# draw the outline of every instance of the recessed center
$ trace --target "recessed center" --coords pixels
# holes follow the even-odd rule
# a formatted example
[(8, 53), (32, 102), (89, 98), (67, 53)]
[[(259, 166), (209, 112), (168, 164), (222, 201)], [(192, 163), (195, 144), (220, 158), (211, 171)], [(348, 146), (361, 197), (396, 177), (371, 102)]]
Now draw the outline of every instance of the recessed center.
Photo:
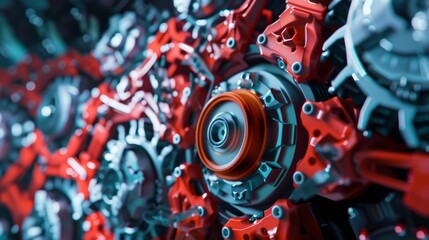
[(217, 147), (221, 147), (226, 141), (228, 137), (229, 131), (228, 123), (226, 119), (222, 118), (218, 118), (213, 120), (209, 126), (208, 136), (209, 138), (210, 143)]

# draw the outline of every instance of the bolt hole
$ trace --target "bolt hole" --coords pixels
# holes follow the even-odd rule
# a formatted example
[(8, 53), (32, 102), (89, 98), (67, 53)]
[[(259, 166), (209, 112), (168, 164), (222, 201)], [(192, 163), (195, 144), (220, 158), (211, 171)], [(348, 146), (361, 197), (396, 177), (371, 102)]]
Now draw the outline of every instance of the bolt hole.
[(246, 233), (243, 237), (243, 239), (248, 240), (250, 239), (249, 235), (247, 234)]
[(266, 102), (269, 103), (272, 101), (272, 97), (271, 96), (267, 96), (265, 99)]
[(310, 158), (309, 159), (309, 163), (310, 165), (314, 165), (316, 163), (316, 159), (312, 157)]
[(296, 47), (292, 47), (291, 50), (291, 52), (295, 52), (296, 51)]
[(266, 165), (262, 165), (261, 167), (261, 171), (264, 172), (266, 172), (268, 170)]
[(266, 228), (262, 228), (261, 231), (261, 232), (263, 235), (267, 235), (268, 233), (267, 229)]
[(313, 133), (313, 134), (315, 137), (319, 137), (321, 134), (322, 133), (318, 130), (314, 130)]

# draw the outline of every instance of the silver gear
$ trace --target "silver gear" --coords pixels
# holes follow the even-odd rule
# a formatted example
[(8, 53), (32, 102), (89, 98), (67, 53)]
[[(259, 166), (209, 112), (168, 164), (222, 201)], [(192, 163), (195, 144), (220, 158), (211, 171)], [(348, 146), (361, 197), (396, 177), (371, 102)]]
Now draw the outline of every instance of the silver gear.
[(374, 130), (389, 136), (399, 131), (405, 143), (411, 148), (429, 151), (428, 125), (429, 107), (429, 42), (418, 37), (424, 30), (423, 25), (428, 25), (427, 14), (429, 7), (429, 1), (402, 1), (389, 0), (385, 1), (368, 1), (354, 0), (351, 5), (346, 25), (337, 31), (325, 44), (324, 48), (328, 49), (337, 39), (344, 39), (347, 58), (347, 65), (332, 82), (331, 92), (339, 90), (350, 81), (354, 81), (364, 98), (358, 125), (359, 130)]
[(167, 189), (165, 176), (169, 171), (166, 170), (168, 164), (173, 164), (175, 152), (172, 145), (164, 145), (159, 140), (159, 136), (152, 132), (148, 119), (130, 120), (129, 126), (119, 125), (117, 128), (117, 137), (108, 142), (106, 148), (101, 164), (95, 178), (90, 183), (90, 201), (97, 206), (105, 215), (115, 229), (115, 236), (156, 236), (157, 232), (157, 227), (161, 222), (156, 220), (158, 214), (162, 211), (161, 206), (166, 205), (166, 197)]
[(76, 184), (72, 180), (55, 178), (53, 179), (48, 179), (45, 184), (45, 188), (36, 192), (35, 197), (34, 208), (32, 212), (24, 221), (22, 228), (23, 239), (50, 239), (54, 240), (65, 239), (73, 239), (80, 238), (82, 233), (80, 231), (83, 218), (84, 206), (84, 198), (82, 194), (78, 193)]
[[(307, 134), (300, 124), (299, 117), (302, 105), (306, 99), (315, 100), (325, 99), (328, 95), (321, 94), (327, 89), (314, 89), (311, 85), (303, 84), (298, 85), (291, 76), (273, 65), (261, 64), (248, 69), (233, 76), (213, 89), (212, 98), (220, 94), (237, 89), (246, 89), (257, 94), (264, 107), (268, 121), (268, 142), (258, 169), (247, 178), (237, 181), (230, 181), (222, 179), (208, 169), (203, 167), (203, 174), (210, 192), (232, 207), (222, 207), (220, 214), (226, 219), (233, 217), (238, 210), (244, 214), (257, 217), (271, 204), (278, 198), (287, 196), (290, 192), (295, 163), (303, 156), (306, 143)], [(206, 139), (204, 149), (216, 149), (209, 146), (211, 139)], [(222, 112), (234, 112), (230, 109), (220, 109), (222, 105), (217, 111)]]
[(36, 116), (36, 125), (45, 135), (49, 141), (49, 147), (54, 150), (63, 147), (67, 144), (70, 137), (78, 127), (82, 127), (82, 107), (86, 101), (90, 98), (90, 91), (88, 90), (91, 86), (90, 81), (83, 76), (58, 76), (48, 87), (43, 94), (43, 97)]

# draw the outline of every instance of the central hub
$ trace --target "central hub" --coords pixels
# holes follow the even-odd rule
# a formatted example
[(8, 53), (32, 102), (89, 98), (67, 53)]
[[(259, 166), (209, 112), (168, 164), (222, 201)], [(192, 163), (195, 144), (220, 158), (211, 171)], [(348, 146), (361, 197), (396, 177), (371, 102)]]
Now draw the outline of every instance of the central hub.
[(264, 108), (257, 94), (248, 90), (236, 90), (218, 95), (210, 101), (203, 110), (197, 125), (196, 134), (197, 150), (203, 164), (210, 170), (220, 177), (227, 180), (239, 180), (245, 178), (255, 171), (258, 167), (265, 149), (267, 130), (266, 118)]
[(105, 174), (103, 181), (102, 190), (103, 193), (109, 200), (113, 199), (114, 196), (118, 195), (119, 190), (122, 182), (122, 174), (117, 170), (113, 169), (109, 169)]

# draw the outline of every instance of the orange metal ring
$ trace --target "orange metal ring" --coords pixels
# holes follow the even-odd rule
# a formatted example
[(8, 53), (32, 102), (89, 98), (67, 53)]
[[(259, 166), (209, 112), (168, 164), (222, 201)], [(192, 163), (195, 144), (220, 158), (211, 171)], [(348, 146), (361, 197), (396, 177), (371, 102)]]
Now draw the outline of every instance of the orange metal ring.
[[(264, 153), (267, 140), (267, 124), (266, 115), (263, 106), (258, 97), (254, 92), (247, 90), (234, 90), (234, 91), (223, 93), (211, 100), (203, 110), (197, 124), (196, 133), (196, 142), (198, 153), (203, 164), (210, 170), (220, 177), (227, 180), (239, 180), (248, 176), (257, 169)], [(244, 116), (245, 126), (244, 140), (240, 150), (233, 160), (228, 163), (220, 165), (209, 159), (203, 143), (208, 140), (203, 129), (206, 122), (212, 119), (207, 119), (213, 109), (223, 102), (231, 102), (237, 104), (242, 111)]]

